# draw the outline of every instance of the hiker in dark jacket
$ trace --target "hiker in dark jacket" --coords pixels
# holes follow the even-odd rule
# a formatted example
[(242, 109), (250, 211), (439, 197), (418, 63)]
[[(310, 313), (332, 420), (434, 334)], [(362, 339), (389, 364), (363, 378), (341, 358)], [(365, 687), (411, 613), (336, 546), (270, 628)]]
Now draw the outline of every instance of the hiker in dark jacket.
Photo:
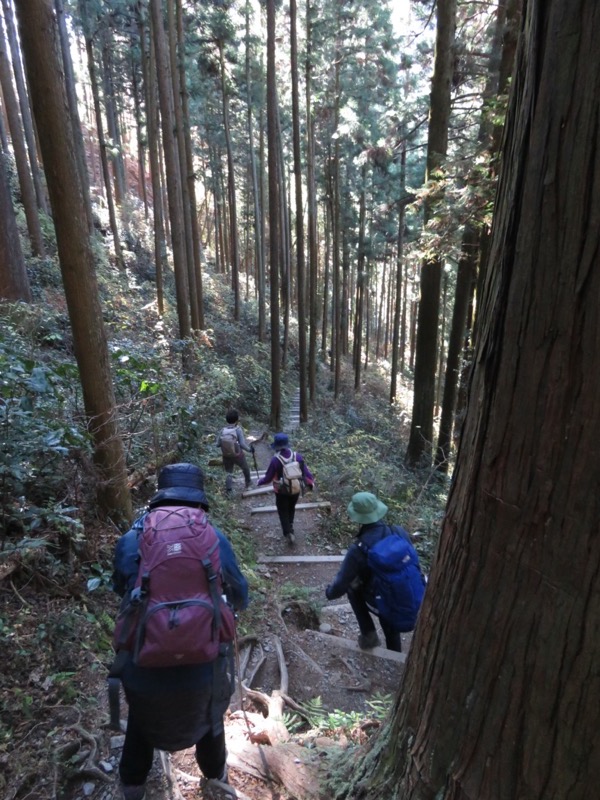
[[(245, 489), (249, 489), (252, 485), (250, 470), (243, 452), (254, 453), (254, 446), (249, 444), (246, 440), (242, 429), (239, 423), (239, 411), (232, 409), (226, 413), (226, 424), (217, 437), (216, 446), (221, 448), (223, 459), (223, 464), (226, 474), (226, 492), (231, 493), (233, 485), (233, 471), (236, 466), (241, 469), (245, 479)], [(233, 444), (235, 452), (231, 449)]]
[[(124, 800), (144, 800), (146, 778), (152, 766), (154, 748), (171, 752), (195, 746), (197, 763), (206, 779), (227, 783), (226, 749), (223, 720), (233, 689), (231, 645), (221, 645), (221, 653), (213, 663), (157, 668), (139, 668), (129, 657), (120, 675), (129, 706), (127, 728), (119, 770)], [(203, 490), (203, 474), (199, 468), (191, 464), (174, 464), (161, 469), (158, 480), (158, 490), (149, 503), (149, 509), (171, 505), (200, 507), (208, 512), (208, 503)], [(114, 562), (113, 588), (121, 597), (134, 587), (138, 571), (138, 538), (143, 528), (144, 514), (117, 543)], [(224, 592), (236, 611), (246, 609), (248, 602), (248, 588), (246, 579), (240, 571), (231, 545), (224, 535), (215, 528), (218, 539)]]
[[(363, 649), (370, 649), (381, 644), (371, 614), (377, 615), (375, 596), (371, 580), (372, 575), (367, 562), (367, 550), (380, 540), (390, 535), (390, 527), (382, 520), (388, 510), (387, 506), (374, 495), (367, 492), (359, 492), (354, 495), (347, 509), (349, 517), (360, 525), (356, 540), (349, 547), (339, 570), (332, 583), (326, 587), (325, 593), (328, 600), (333, 600), (346, 595), (357, 620), (360, 632), (358, 639), (359, 646)], [(393, 629), (387, 621), (379, 616), (379, 621), (385, 637), (387, 650), (401, 652), (401, 633)], [(410, 535), (399, 526), (394, 526), (392, 530), (410, 542)]]
[(291, 546), (295, 543), (294, 524), (295, 508), (301, 493), (291, 494), (284, 493), (282, 486), (283, 466), (280, 456), (286, 461), (294, 455), (302, 470), (304, 485), (311, 491), (314, 487), (314, 478), (307, 466), (302, 455), (290, 449), (288, 435), (284, 433), (276, 433), (271, 448), (276, 452), (270, 462), (264, 477), (257, 482), (258, 487), (272, 482), (275, 494), (276, 506), (284, 537)]

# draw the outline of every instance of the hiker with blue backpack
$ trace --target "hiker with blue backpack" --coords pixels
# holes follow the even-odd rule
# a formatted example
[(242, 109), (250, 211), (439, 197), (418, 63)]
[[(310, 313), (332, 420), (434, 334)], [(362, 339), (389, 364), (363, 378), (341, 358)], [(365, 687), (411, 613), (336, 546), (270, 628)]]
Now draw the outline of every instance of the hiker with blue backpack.
[(273, 484), (276, 506), (284, 538), (290, 546), (295, 544), (294, 522), (296, 505), (299, 498), (307, 487), (311, 491), (314, 487), (314, 479), (302, 455), (290, 448), (288, 435), (284, 433), (275, 433), (271, 447), (275, 452), (270, 462), (264, 477), (257, 481), (257, 486)]
[(420, 568), (418, 556), (411, 542), (410, 534), (399, 526), (386, 524), (383, 520), (389, 508), (373, 494), (368, 492), (359, 492), (353, 496), (347, 508), (348, 516), (360, 525), (356, 539), (348, 548), (340, 569), (332, 583), (326, 587), (325, 593), (328, 600), (334, 600), (346, 594), (359, 626), (358, 644), (361, 649), (372, 649), (380, 644), (373, 617), (378, 617), (385, 638), (387, 650), (401, 652), (401, 632), (413, 631), (424, 593), (426, 580)]
[(193, 747), (200, 770), (211, 787), (227, 784), (226, 745), (223, 719), (233, 692), (233, 641), (235, 634), (234, 610), (244, 610), (248, 604), (248, 584), (238, 566), (233, 549), (224, 534), (208, 522), (203, 472), (194, 464), (182, 463), (163, 467), (158, 477), (158, 492), (150, 499), (149, 508), (117, 542), (114, 563), (113, 588), (123, 599), (115, 630), (114, 645), (117, 654), (108, 679), (112, 727), (119, 728), (118, 684), (123, 685), (129, 708), (126, 733), (119, 770), (124, 800), (144, 800), (146, 780), (152, 766), (154, 749), (172, 752)]

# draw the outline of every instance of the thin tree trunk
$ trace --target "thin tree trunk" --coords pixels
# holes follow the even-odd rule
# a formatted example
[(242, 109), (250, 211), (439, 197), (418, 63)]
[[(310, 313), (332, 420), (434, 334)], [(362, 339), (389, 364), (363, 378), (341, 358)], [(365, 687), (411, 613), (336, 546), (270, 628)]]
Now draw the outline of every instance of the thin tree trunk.
[(224, 51), (224, 42), (219, 40), (219, 51), (222, 97), (223, 119), (228, 171), (228, 196), (230, 231), (231, 273), (232, 288), (234, 299), (234, 320), (240, 320), (239, 274), (239, 246), (237, 224), (237, 209), (235, 185), (235, 172), (231, 139), (229, 115), (229, 92), (227, 87)]
[(309, 306), (309, 338), (308, 371), (309, 396), (312, 404), (316, 399), (317, 340), (318, 334), (317, 297), (318, 265), (317, 215), (315, 172), (314, 122), (312, 111), (312, 32), (313, 28), (311, 2), (306, 0), (306, 54), (305, 77), (306, 113), (307, 186), (307, 222), (308, 244)]
[(258, 342), (263, 342), (266, 334), (265, 273), (264, 240), (262, 233), (262, 213), (254, 147), (254, 127), (252, 105), (252, 91), (250, 62), (251, 58), (250, 37), (250, 0), (246, 0), (245, 11), (246, 37), (246, 79), (247, 101), (247, 121), (248, 129), (250, 169), (254, 218), (255, 253), (256, 265), (256, 283), (258, 294)]
[[(405, 211), (406, 206), (404, 202), (398, 201), (398, 223), (396, 265), (396, 293), (395, 297), (393, 331), (391, 376), (390, 389), (390, 403), (394, 403), (397, 397), (398, 372), (403, 368), (403, 355), (405, 344), (403, 337), (404, 331), (407, 287), (403, 287), (403, 259), (404, 237)], [(403, 166), (406, 150), (403, 146)], [(404, 167), (401, 174), (404, 175)]]
[(160, 148), (159, 143), (159, 113), (158, 94), (156, 82), (155, 49), (151, 34), (146, 45), (146, 28), (144, 19), (140, 13), (138, 20), (138, 29), (140, 38), (144, 76), (146, 115), (146, 122), (148, 134), (148, 147), (152, 188), (154, 229), (154, 252), (156, 275), (157, 307), (160, 315), (164, 315), (164, 276), (167, 264), (166, 239), (164, 224), (161, 177), (159, 161)]
[(115, 102), (115, 95), (112, 62), (112, 51), (114, 44), (110, 24), (100, 24), (101, 59), (102, 65), (102, 79), (104, 98), (104, 104), (107, 127), (107, 133), (110, 145), (110, 157), (109, 161), (112, 166), (114, 181), (114, 190), (115, 202), (123, 214), (126, 191), (126, 180), (123, 159), (123, 149)]
[(278, 147), (277, 141), (278, 117), (276, 82), (276, 51), (275, 47), (276, 15), (275, 0), (267, 0), (267, 110), (268, 144), (269, 199), (270, 278), (271, 322), (271, 405), (270, 424), (272, 429), (276, 430), (280, 429), (281, 413), (281, 398), (280, 375), (281, 351), (279, 336), (279, 270), (280, 248), (280, 217)]
[(301, 424), (308, 420), (306, 324), (305, 263), (302, 185), (300, 131), (300, 122), (298, 72), (297, 17), (297, 7), (296, 0), (290, 0), (291, 75), (294, 165), (295, 185), (297, 284), (297, 313), (299, 333), (299, 416)]
[(13, 205), (8, 182), (8, 177), (5, 164), (6, 155), (3, 150), (0, 154), (0, 300), (31, 302), (32, 297)]
[(38, 162), (38, 157), (33, 122), (30, 109), (28, 93), (27, 93), (13, 15), (11, 0), (2, 0), (8, 42), (10, 50), (16, 89), (19, 100), (23, 130), (27, 148), (32, 179), (38, 208), (48, 216), (49, 211), (43, 184), (42, 174)]
[[(149, 212), (148, 195), (146, 181), (146, 170), (145, 147), (143, 138), (142, 127), (141, 94), (143, 90), (140, 86), (138, 77), (137, 66), (132, 52), (130, 59), (130, 65), (132, 80), (132, 89), (134, 104), (134, 114), (135, 120), (138, 169), (138, 179), (139, 187), (138, 196), (141, 196), (144, 207), (144, 216), (148, 220)], [(142, 49), (141, 56), (142, 63), (145, 56)], [(140, 43), (140, 50), (144, 44), (143, 39)]]
[(40, 257), (45, 256), (45, 247), (37, 207), (36, 195), (31, 175), (17, 98), (14, 91), (10, 64), (6, 44), (6, 34), (3, 22), (0, 18), (0, 85), (6, 111), (24, 211), (26, 219), (29, 237), (33, 254)]
[(102, 169), (104, 181), (109, 219), (114, 245), (116, 261), (120, 269), (124, 269), (124, 264), (112, 190), (112, 184), (107, 153), (107, 146), (105, 140), (95, 62), (92, 39), (86, 33), (85, 38), (89, 75), (94, 105)]

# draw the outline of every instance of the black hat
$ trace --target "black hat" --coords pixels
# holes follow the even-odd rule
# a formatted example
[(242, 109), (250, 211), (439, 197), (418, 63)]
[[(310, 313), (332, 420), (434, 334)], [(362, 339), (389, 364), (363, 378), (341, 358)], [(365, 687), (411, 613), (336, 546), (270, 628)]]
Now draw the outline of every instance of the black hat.
[(178, 463), (162, 467), (158, 477), (158, 492), (150, 499), (150, 509), (163, 504), (171, 504), (177, 502), (199, 505), (208, 511), (208, 502), (204, 490), (204, 476), (201, 468), (189, 463)]

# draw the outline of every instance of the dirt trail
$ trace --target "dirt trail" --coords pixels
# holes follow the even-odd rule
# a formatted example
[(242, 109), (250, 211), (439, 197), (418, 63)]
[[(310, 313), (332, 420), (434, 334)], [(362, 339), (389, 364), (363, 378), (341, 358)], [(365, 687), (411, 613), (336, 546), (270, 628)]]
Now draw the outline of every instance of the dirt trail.
[[(327, 508), (297, 509), (295, 523), (296, 544), (292, 547), (284, 540), (276, 511), (257, 513), (255, 509), (274, 504), (273, 493), (245, 495), (241, 472), (236, 474), (231, 502), (239, 526), (253, 539), (258, 557), (256, 569), (269, 589), (263, 594), (253, 589), (249, 608), (239, 616), (242, 633), (254, 635), (260, 646), (253, 649), (245, 674), (252, 675), (251, 687), (269, 695), (280, 688), (281, 678), (277, 657), (277, 640), (281, 641), (289, 683), (286, 694), (297, 703), (306, 704), (320, 698), (324, 713), (345, 712), (369, 712), (369, 700), (396, 692), (405, 660), (379, 647), (371, 652), (361, 652), (356, 645), (358, 630), (354, 616), (344, 598), (333, 603), (326, 601), (324, 590), (339, 568), (342, 552), (333, 548), (327, 541), (327, 522), (330, 512)], [(174, 791), (168, 786), (157, 754), (147, 789), (146, 800), (165, 800), (170, 797), (187, 800), (203, 797), (193, 750), (176, 753), (171, 762), (178, 784)], [(257, 800), (286, 800), (285, 792), (235, 767), (235, 759), (230, 758), (230, 781), (241, 797)], [(241, 705), (237, 689), (225, 724), (230, 751), (234, 749), (233, 738), (246, 735), (242, 710), (262, 710), (246, 697)], [(256, 440), (256, 458), (260, 475), (264, 474), (273, 452), (261, 432), (249, 432), (248, 440)], [(112, 786), (93, 791), (93, 800), (117, 800), (120, 796), (116, 783)], [(113, 738), (109, 761), (116, 770), (122, 738)], [(300, 500), (299, 504), (322, 500), (318, 488)], [(295, 421), (293, 416), (286, 428), (294, 448)], [(403, 637), (404, 654), (409, 649), (409, 634)], [(83, 789), (72, 798), (82, 800), (88, 797)], [(269, 559), (284, 556), (284, 563), (271, 563)], [(310, 558), (323, 556), (333, 560), (322, 562)], [(252, 462), (252, 479), (256, 484), (256, 472)], [(254, 675), (260, 658), (265, 659)]]

